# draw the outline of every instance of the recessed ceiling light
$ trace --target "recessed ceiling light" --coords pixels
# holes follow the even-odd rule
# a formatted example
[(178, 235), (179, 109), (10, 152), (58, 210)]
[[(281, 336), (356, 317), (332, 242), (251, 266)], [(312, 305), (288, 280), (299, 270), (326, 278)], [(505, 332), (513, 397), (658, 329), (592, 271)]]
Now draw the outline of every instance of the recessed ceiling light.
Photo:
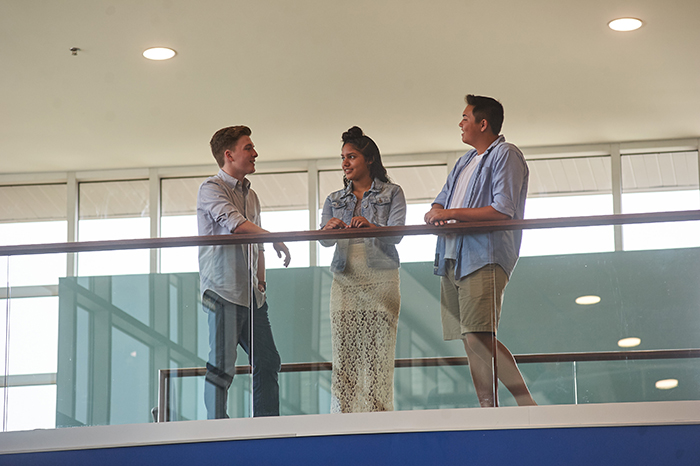
[(163, 47), (155, 47), (147, 49), (142, 53), (144, 57), (151, 60), (166, 60), (172, 58), (176, 55), (176, 51), (172, 49)]
[(663, 379), (665, 380), (660, 380), (655, 383), (655, 387), (658, 389), (662, 390), (666, 390), (670, 389), (675, 388), (678, 386), (678, 380), (676, 379)]
[(641, 20), (634, 18), (619, 18), (609, 22), (608, 25), (611, 29), (616, 31), (625, 32), (632, 31), (640, 28), (643, 24)]
[(641, 339), (636, 337), (627, 337), (629, 338), (625, 338), (618, 341), (618, 346), (623, 348), (627, 348), (639, 346), (641, 342)]
[(575, 299), (576, 304), (583, 305), (590, 305), (599, 303), (602, 299), (598, 296), (594, 295), (588, 295), (584, 296), (581, 296)]

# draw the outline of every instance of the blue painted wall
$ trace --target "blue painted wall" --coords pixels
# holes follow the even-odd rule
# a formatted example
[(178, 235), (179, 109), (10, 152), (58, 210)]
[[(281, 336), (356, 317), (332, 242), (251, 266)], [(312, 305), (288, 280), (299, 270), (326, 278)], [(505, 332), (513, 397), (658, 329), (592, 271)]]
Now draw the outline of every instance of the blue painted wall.
[(700, 425), (660, 426), (503, 430), (378, 434), (250, 440), (74, 451), (8, 455), (0, 456), (0, 465), (27, 466), (47, 465), (58, 466), (72, 466), (203, 465), (349, 465), (454, 465), (469, 464), (494, 466), (509, 465), (565, 465), (569, 466), (614, 465), (690, 465), (700, 465)]

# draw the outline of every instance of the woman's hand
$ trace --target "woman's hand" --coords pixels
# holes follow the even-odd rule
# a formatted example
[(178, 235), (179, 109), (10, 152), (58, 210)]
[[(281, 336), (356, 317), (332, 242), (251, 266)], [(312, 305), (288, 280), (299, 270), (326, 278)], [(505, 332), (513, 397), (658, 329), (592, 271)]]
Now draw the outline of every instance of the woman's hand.
[(333, 217), (323, 226), (322, 230), (337, 229), (343, 229), (348, 227), (343, 221), (337, 218)]
[(355, 216), (357, 217), (353, 217), (349, 226), (349, 227), (354, 228), (363, 228), (371, 227), (375, 226), (371, 223), (365, 218), (361, 216)]

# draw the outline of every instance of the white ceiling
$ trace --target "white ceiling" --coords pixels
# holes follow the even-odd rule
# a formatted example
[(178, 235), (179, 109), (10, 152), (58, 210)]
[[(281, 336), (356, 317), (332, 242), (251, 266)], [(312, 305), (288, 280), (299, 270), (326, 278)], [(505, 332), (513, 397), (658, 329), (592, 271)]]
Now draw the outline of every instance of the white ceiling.
[[(505, 135), (520, 146), (534, 146), (690, 137), (700, 137), (700, 1), (554, 0), (459, 0), (359, 0), (348, 2), (329, 0), (128, 0), (1, 0), (0, 5), (0, 173), (208, 164), (213, 161), (207, 146), (212, 133), (225, 125), (248, 124), (262, 160), (304, 159), (338, 156), (341, 132), (357, 124), (376, 140), (384, 154), (462, 150), (458, 126), (465, 92), (498, 97), (506, 107)], [(607, 21), (620, 16), (636, 16), (646, 21), (640, 31), (619, 34), (608, 29)], [(140, 56), (145, 48), (158, 45), (173, 47), (179, 54), (168, 62), (151, 62)], [(76, 57), (70, 54), (71, 46), (83, 49)]]

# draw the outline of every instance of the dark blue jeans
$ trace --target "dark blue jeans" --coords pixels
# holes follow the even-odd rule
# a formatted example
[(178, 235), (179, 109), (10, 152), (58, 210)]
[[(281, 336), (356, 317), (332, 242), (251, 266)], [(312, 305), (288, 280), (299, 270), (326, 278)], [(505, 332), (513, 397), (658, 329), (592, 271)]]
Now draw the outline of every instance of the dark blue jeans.
[[(205, 380), (204, 396), (208, 419), (227, 418), (227, 395), (235, 373), (235, 363), (239, 344), (249, 356), (250, 362), (251, 350), (250, 325), (250, 308), (231, 303), (213, 293), (207, 291), (202, 299), (204, 308), (208, 313), (210, 353)], [(278, 374), (282, 365), (273, 337), (269, 320), (267, 302), (258, 309), (256, 302), (253, 316), (253, 350), (251, 363), (253, 368), (253, 416), (279, 416), (279, 395)]]

